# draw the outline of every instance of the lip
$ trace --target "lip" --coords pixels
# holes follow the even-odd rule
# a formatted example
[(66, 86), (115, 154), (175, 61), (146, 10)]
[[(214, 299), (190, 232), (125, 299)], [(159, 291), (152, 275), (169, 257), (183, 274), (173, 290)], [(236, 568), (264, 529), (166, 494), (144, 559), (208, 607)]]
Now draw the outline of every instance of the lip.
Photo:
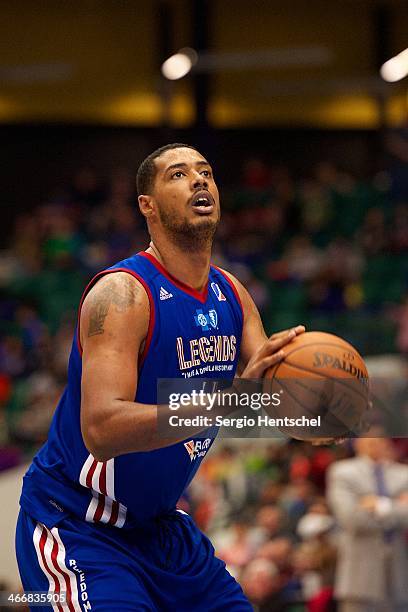
[[(215, 204), (214, 199), (210, 192), (207, 190), (201, 190), (194, 193), (192, 197), (190, 198), (189, 203), (195, 212), (200, 215), (209, 215), (213, 212), (215, 208)], [(194, 204), (198, 199), (204, 197), (210, 202), (209, 205), (204, 205), (200, 206)]]
[(202, 215), (207, 215), (211, 214), (214, 210), (214, 206), (212, 203), (211, 205), (205, 206), (194, 206), (192, 207), (195, 213)]
[(210, 192), (207, 190), (202, 190), (195, 192), (191, 198), (190, 197), (189, 203), (194, 206), (194, 202), (198, 200), (200, 198), (205, 198), (212, 204), (210, 205), (214, 205), (214, 199)]

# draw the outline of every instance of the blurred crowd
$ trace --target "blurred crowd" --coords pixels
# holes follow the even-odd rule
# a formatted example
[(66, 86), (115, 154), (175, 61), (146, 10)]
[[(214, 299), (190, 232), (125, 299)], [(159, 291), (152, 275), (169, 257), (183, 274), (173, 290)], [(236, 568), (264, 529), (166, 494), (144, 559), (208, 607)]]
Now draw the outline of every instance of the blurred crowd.
[(303, 603), (317, 597), (327, 597), (328, 601), (332, 600), (335, 557), (335, 549), (332, 539), (334, 521), (324, 496), (326, 468), (336, 459), (348, 452), (342, 448), (315, 448), (299, 443), (281, 443), (276, 440), (268, 444), (247, 440), (236, 446), (221, 444), (210, 453), (193, 483), (186, 503), (201, 528), (210, 534), (218, 556), (225, 561), (229, 570), (239, 581), (247, 595), (262, 611), (278, 612), (304, 610)]
[[(214, 262), (232, 271), (248, 288), (261, 311), (267, 332), (302, 323), (309, 328), (341, 334), (365, 355), (392, 352), (408, 354), (408, 202), (391, 196), (390, 177), (384, 172), (364, 181), (326, 161), (318, 164), (308, 176), (293, 178), (290, 168), (248, 158), (241, 173), (241, 184), (221, 186), (223, 215), (214, 250)], [(100, 270), (149, 245), (144, 221), (137, 209), (134, 173), (119, 168), (103, 179), (91, 168), (82, 168), (67, 185), (60, 186), (44, 204), (18, 215), (0, 260), (0, 471), (23, 462), (45, 440), (53, 411), (65, 385), (67, 364), (80, 296), (89, 279)], [(335, 521), (325, 498), (326, 468), (334, 461), (352, 453), (349, 447), (314, 449), (294, 442), (264, 445), (247, 443), (239, 452), (232, 446), (224, 446), (209, 455), (185, 502), (201, 527), (210, 533), (219, 553), (261, 611), (302, 611), (306, 601), (310, 612), (328, 612), (333, 609), (333, 580), (336, 563)]]
[[(394, 505), (388, 519), (393, 527), (394, 549), (390, 553), (396, 557), (403, 584), (408, 570), (407, 539), (404, 535), (408, 527), (408, 466), (401, 463), (408, 458), (406, 441), (373, 437), (334, 447), (315, 447), (299, 442), (241, 440), (239, 445), (225, 444), (225, 439), (207, 457), (183, 502), (186, 510), (193, 513), (199, 526), (210, 535), (218, 556), (225, 561), (229, 570), (239, 581), (251, 601), (259, 612), (331, 612), (348, 608), (336, 608), (338, 597), (355, 599), (353, 576), (358, 581), (359, 565), (363, 562), (369, 574), (356, 596), (357, 601), (382, 599), (385, 594), (377, 591), (386, 572), (382, 559), (384, 524), (375, 515), (375, 503), (380, 493), (370, 478), (371, 465), (381, 465), (386, 459), (389, 470), (385, 477), (389, 491), (381, 491)], [(397, 593), (403, 602), (384, 609), (391, 612), (408, 609), (408, 593)], [(349, 545), (342, 551), (341, 542), (345, 535), (354, 541), (354, 548)], [(351, 584), (344, 585), (344, 565), (355, 564), (351, 573), (346, 570), (347, 579)], [(342, 480), (338, 477), (339, 467), (342, 472)], [(355, 524), (358, 517), (363, 526)], [(362, 466), (366, 466), (367, 473), (362, 472)], [(348, 475), (350, 486), (345, 485)]]
[[(368, 180), (362, 181), (326, 161), (315, 166), (308, 176), (295, 179), (287, 166), (268, 165), (259, 159), (249, 159), (243, 164), (241, 184), (221, 186), (223, 215), (214, 252), (214, 262), (234, 272), (251, 292), (262, 314), (266, 330), (271, 331), (302, 323), (308, 328), (337, 333), (351, 342), (365, 355), (392, 352), (408, 353), (408, 203), (392, 195), (390, 176), (383, 172)], [(124, 169), (117, 169), (104, 179), (90, 168), (83, 168), (65, 185), (60, 186), (43, 204), (16, 216), (14, 228), (0, 259), (0, 424), (0, 447), (9, 446), (9, 451), (0, 451), (0, 470), (20, 461), (21, 447), (29, 451), (45, 438), (50, 417), (65, 382), (67, 359), (81, 293), (93, 274), (132, 253), (146, 248), (148, 241), (144, 221), (137, 208), (134, 173)]]
[(393, 183), (391, 175), (381, 172), (369, 180), (360, 180), (328, 162), (318, 163), (306, 178), (294, 180), (289, 168), (285, 166), (268, 167), (259, 160), (248, 160), (244, 168), (242, 188), (229, 190), (221, 230), (222, 244), (220, 256), (244, 278), (262, 310), (267, 329), (284, 328), (302, 320), (308, 328), (338, 333), (357, 346), (364, 355), (407, 350), (406, 309), (408, 281), (408, 201), (395, 199), (391, 187)]

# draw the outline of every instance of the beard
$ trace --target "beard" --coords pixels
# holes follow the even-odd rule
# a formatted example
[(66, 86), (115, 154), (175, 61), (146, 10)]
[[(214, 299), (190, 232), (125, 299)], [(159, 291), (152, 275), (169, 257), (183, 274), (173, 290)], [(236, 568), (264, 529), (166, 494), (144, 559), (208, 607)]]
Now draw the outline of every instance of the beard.
[(159, 214), (162, 225), (165, 230), (168, 237), (176, 246), (186, 251), (194, 251), (206, 248), (211, 247), (216, 230), (220, 220), (219, 216), (216, 220), (204, 217), (199, 222), (195, 223), (188, 222), (187, 219), (178, 219), (174, 217), (174, 213), (169, 213), (161, 209)]

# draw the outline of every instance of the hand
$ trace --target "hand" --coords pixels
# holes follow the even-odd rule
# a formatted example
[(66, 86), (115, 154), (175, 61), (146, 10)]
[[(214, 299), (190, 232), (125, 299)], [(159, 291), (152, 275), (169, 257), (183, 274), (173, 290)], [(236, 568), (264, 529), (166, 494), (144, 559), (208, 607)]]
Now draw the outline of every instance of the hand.
[(360, 498), (359, 503), (360, 508), (361, 508), (371, 513), (373, 513), (376, 511), (378, 503), (378, 497), (375, 495), (369, 494), (371, 495), (366, 495)]
[(242, 373), (240, 378), (251, 379), (260, 379), (264, 374), (265, 370), (279, 362), (285, 357), (285, 351), (281, 350), (297, 336), (305, 332), (305, 328), (302, 324), (289, 330), (285, 330), (274, 334), (253, 354), (246, 367)]

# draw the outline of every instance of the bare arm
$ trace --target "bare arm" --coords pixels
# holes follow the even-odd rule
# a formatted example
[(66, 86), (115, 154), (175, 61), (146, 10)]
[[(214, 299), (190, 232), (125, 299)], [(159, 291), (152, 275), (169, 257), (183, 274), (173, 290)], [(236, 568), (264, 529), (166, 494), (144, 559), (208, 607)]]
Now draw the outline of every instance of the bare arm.
[(151, 432), (156, 421), (157, 406), (136, 405), (134, 401), (137, 384), (139, 354), (147, 333), (149, 318), (149, 302), (145, 291), (139, 282), (128, 273), (118, 272), (104, 277), (91, 289), (83, 304), (80, 321), (81, 341), (83, 349), (81, 411), (81, 427), (84, 441), (89, 451), (97, 458), (101, 460), (136, 450), (142, 450), (149, 447)]
[[(85, 445), (91, 454), (100, 461), (131, 452), (147, 451), (171, 445), (185, 439), (185, 431), (166, 439), (158, 430), (158, 405), (134, 402), (138, 380), (138, 366), (148, 329), (150, 314), (149, 301), (144, 288), (134, 277), (125, 272), (115, 272), (101, 278), (86, 297), (80, 315), (81, 342), (83, 349), (81, 391), (81, 430)], [(182, 406), (178, 411), (178, 417), (192, 417), (203, 413), (203, 404)], [(198, 426), (189, 428), (189, 435), (199, 434), (203, 428)]]
[[(147, 333), (149, 322), (149, 300), (143, 287), (130, 273), (116, 272), (103, 277), (90, 291), (84, 302), (80, 318), (81, 342), (83, 349), (81, 411), (81, 429), (85, 444), (92, 455), (100, 461), (131, 452), (146, 451), (170, 445), (186, 438), (182, 431), (179, 437), (165, 438), (157, 432), (158, 405), (135, 403), (138, 378), (138, 364)], [(241, 353), (244, 364), (243, 378), (260, 378), (266, 368), (282, 359), (281, 348), (295, 336), (296, 332), (282, 332), (267, 339), (257, 310), (247, 291), (236, 281), (243, 302), (244, 322), (242, 349)], [(202, 408), (190, 405), (179, 410), (179, 416), (194, 416), (202, 413)], [(203, 428), (198, 427), (189, 434), (199, 433)], [(298, 329), (299, 334), (305, 328)]]
[[(157, 432), (157, 422), (158, 406), (134, 401), (137, 388), (140, 353), (145, 341), (149, 322), (149, 301), (143, 286), (128, 273), (116, 272), (102, 278), (90, 291), (83, 304), (80, 322), (83, 356), (81, 392), (81, 429), (85, 445), (93, 456), (100, 461), (131, 452), (152, 450), (173, 444), (185, 438), (181, 431), (179, 437), (166, 438)], [(193, 408), (198, 414), (202, 407), (185, 406), (177, 412), (181, 416), (194, 416)], [(196, 427), (196, 434), (203, 429)]]

